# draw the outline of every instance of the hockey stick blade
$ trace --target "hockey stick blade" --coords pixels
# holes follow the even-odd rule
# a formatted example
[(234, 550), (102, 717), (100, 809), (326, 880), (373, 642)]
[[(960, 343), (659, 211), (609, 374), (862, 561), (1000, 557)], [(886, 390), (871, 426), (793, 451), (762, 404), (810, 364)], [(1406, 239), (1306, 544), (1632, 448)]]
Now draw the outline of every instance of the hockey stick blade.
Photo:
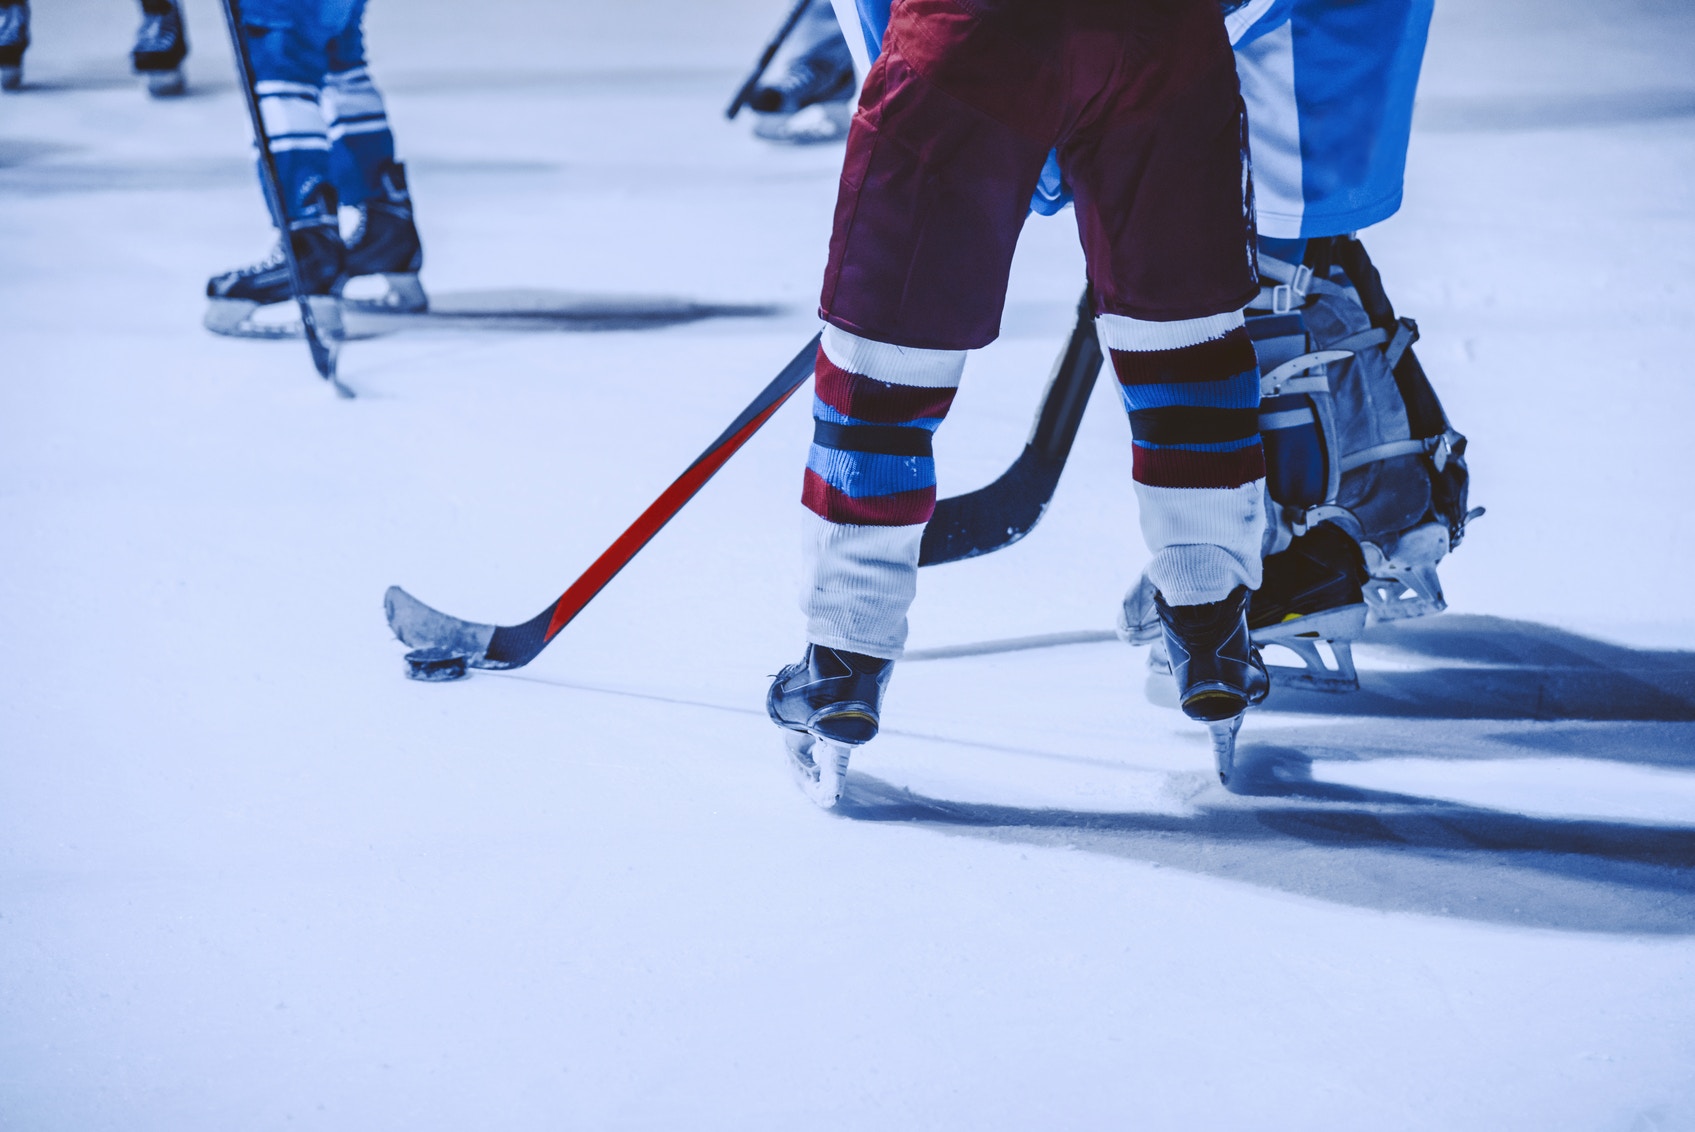
[(982, 489), (939, 501), (922, 537), (919, 564), (924, 567), (989, 554), (1020, 540), (1038, 523), (1051, 500), (1076, 435), (1103, 358), (1094, 327), (1092, 292), (1086, 288), (1079, 303), (1077, 322), (1057, 362), (1024, 450), (1005, 473)]
[(461, 620), (427, 606), (396, 585), (385, 593), (385, 611), (392, 632), (412, 649), (440, 648), (465, 657), (468, 668), (499, 669), (519, 668), (533, 660), (788, 399), (813, 373), (820, 337), (816, 334), (718, 437), (561, 596), (530, 620), (513, 626), (496, 626)]

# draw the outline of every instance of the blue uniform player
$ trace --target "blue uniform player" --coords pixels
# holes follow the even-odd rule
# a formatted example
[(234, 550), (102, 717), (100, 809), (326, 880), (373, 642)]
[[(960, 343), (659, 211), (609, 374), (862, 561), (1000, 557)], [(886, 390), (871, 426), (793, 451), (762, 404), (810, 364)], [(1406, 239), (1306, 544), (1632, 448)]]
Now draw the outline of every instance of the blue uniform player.
[[(145, 79), (150, 94), (156, 97), (166, 97), (182, 94), (186, 88), (181, 68), (189, 49), (182, 14), (177, 0), (140, 0), (142, 19), (131, 53), (133, 71)], [(30, 44), (30, 12), (28, 0), (0, 0), (0, 91), (22, 90), (24, 56)]]
[[(240, 5), (241, 29), (248, 44), (263, 124), (275, 158), (290, 238), (308, 295), (338, 296), (354, 278), (378, 276), (385, 282), (381, 296), (361, 303), (400, 312), (423, 311), (428, 304), (418, 279), (422, 253), (403, 165), (398, 160), (383, 101), (367, 70), (362, 24), (366, 0), (248, 0)], [(268, 324), (254, 320), (261, 308), (293, 298), (280, 246), (259, 263), (213, 277), (208, 283), (207, 327), (215, 332), (243, 336), (266, 336)], [(357, 224), (344, 244), (337, 217), (340, 206), (356, 210)]]

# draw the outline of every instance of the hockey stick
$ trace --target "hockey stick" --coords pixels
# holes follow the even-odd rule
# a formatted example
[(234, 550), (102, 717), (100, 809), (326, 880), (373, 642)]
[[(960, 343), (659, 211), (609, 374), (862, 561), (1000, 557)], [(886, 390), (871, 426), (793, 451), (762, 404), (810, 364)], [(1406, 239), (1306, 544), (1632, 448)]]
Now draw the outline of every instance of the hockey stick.
[(390, 627), (404, 644), (431, 655), (409, 654), (409, 675), (423, 679), (450, 679), (464, 674), (465, 666), (487, 669), (512, 669), (528, 664), (619, 572), (813, 373), (820, 337), (815, 335), (717, 438), (558, 599), (531, 620), (515, 626), (496, 626), (460, 620), (426, 606), (396, 585), (385, 593), (385, 610)]
[(760, 79), (803, 15), (812, 0), (798, 0), (775, 35), (761, 54), (756, 66), (742, 85), (726, 111), (726, 119), (734, 119), (753, 94)]
[(239, 0), (223, 0), (222, 6), (240, 75), (242, 89), (260, 159), (261, 180), (268, 207), (277, 230), (289, 276), (291, 289), (299, 307), (303, 329), (316, 370), (341, 397), (351, 399), (356, 393), (337, 377), (337, 344), (333, 337), (322, 332), (311, 298), (307, 295), (293, 246), (274, 156), (263, 122), (256, 93), (253, 66), (239, 18)]
[(983, 489), (940, 500), (922, 536), (919, 565), (926, 566), (955, 561), (994, 552), (1022, 539), (1037, 523), (1048, 506), (1071, 449), (1103, 358), (1094, 326), (1092, 290), (1086, 287), (1079, 304), (1076, 324), (1057, 362), (1024, 450), (1004, 474)]

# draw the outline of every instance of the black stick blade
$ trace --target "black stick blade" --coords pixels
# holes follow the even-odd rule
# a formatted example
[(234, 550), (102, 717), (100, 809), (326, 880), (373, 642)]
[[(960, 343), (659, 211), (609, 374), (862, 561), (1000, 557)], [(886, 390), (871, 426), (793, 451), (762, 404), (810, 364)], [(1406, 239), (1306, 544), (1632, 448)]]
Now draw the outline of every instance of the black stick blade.
[(919, 566), (928, 566), (975, 557), (1004, 548), (1024, 537), (1036, 525), (1049, 504), (1066, 461), (1041, 455), (1032, 444), (1027, 444), (1022, 454), (1000, 478), (979, 490), (939, 501), (935, 513), (925, 529), (921, 540)]

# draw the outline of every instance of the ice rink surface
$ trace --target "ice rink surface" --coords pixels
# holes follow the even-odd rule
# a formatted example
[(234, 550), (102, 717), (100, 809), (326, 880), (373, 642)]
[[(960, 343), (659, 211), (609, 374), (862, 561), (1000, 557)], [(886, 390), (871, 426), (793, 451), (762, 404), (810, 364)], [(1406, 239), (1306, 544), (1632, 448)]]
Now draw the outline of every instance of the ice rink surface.
[[(321, 1129), (1695, 1129), (1695, 455), (1689, 338), (1695, 315), (1695, 9), (1684, 0), (1442, 0), (1433, 31), (1403, 213), (1365, 236), (1456, 425), (1470, 436), (1474, 502), (1490, 509), (1443, 571), (1451, 612), (1369, 640), (1357, 696), (1279, 695), (1245, 727), (1246, 794), (1216, 785), (1203, 729), (1146, 698), (1143, 655), (1112, 641), (902, 664), (879, 740), (856, 756), (843, 815), (821, 814), (794, 789), (761, 702), (768, 674), (799, 653), (797, 495), (810, 422), (797, 397), (534, 665), (442, 687), (407, 682), (380, 605), (391, 582), (464, 617), (511, 623), (542, 609), (811, 335), (840, 149), (773, 150), (720, 112), (779, 13), (777, 4), (374, 2), (367, 34), (416, 197), (437, 316), (348, 343), (341, 372), (361, 397), (339, 403), (312, 374), (303, 345), (214, 339), (199, 328), (205, 277), (263, 252), (269, 240), (217, 8), (191, 0), (190, 97), (149, 103), (125, 68), (136, 10), (123, 0), (38, 0), (25, 90), (0, 98), (0, 1129), (41, 1132)], [(926, 572), (913, 620), (915, 649), (1104, 628), (1141, 565), (1126, 422), (1103, 381), (1048, 518), (1009, 552)], [(937, 450), (945, 495), (988, 482), (1016, 453), (1081, 286), (1070, 213), (1027, 228), (1000, 342), (975, 359)]]

